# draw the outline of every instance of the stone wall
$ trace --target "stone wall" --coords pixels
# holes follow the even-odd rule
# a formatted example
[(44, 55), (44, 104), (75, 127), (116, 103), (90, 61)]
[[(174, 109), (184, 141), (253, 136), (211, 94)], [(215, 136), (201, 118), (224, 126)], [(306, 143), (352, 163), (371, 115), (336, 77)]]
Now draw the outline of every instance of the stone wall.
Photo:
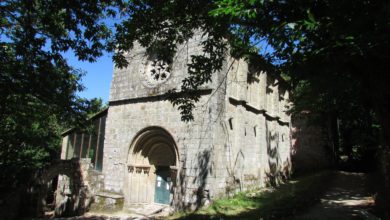
[(190, 206), (199, 203), (198, 195), (206, 193), (212, 195), (223, 186), (214, 184), (218, 174), (225, 171), (215, 165), (217, 155), (214, 150), (223, 148), (223, 138), (218, 136), (223, 135), (222, 120), (224, 104), (224, 97), (222, 97), (223, 86), (217, 91), (212, 91), (224, 77), (219, 74), (213, 75), (213, 82), (202, 87), (200, 92), (202, 96), (194, 111), (195, 120), (188, 123), (182, 122), (179, 111), (163, 96), (168, 90), (180, 87), (180, 82), (186, 75), (187, 69), (186, 65), (191, 55), (200, 54), (199, 37), (194, 37), (186, 45), (180, 46), (172, 64), (168, 79), (163, 83), (157, 82), (153, 84), (145, 71), (151, 58), (146, 55), (144, 48), (136, 47), (128, 56), (130, 66), (125, 69), (115, 69), (110, 95), (110, 106), (108, 114), (105, 138), (105, 146), (103, 164), (103, 171), (105, 175), (105, 190), (113, 192), (126, 194), (126, 179), (128, 174), (127, 165), (133, 163), (128, 158), (131, 143), (138, 133), (145, 128), (156, 126), (168, 131), (171, 135), (178, 148), (178, 180), (175, 196), (175, 206), (179, 207)]
[[(84, 159), (77, 159), (62, 161), (60, 166), (52, 166), (40, 181), (46, 181), (52, 179), (55, 175), (59, 175), (55, 199), (55, 216), (70, 216), (81, 215), (88, 211), (96, 193), (100, 191), (103, 186), (103, 177), (101, 173), (93, 169), (93, 166), (89, 158)], [(46, 195), (46, 191), (42, 191), (42, 196)]]
[[(54, 163), (51, 166), (37, 172), (32, 180), (23, 187), (8, 193), (2, 194), (4, 200), (0, 200), (0, 219), (8, 220), (26, 218), (48, 216), (54, 214), (58, 216), (72, 216), (81, 215), (87, 211), (95, 193), (102, 187), (103, 180), (101, 174), (97, 173), (93, 170), (89, 159), (73, 159), (71, 160), (61, 160)], [(57, 187), (54, 193), (54, 203), (55, 207), (51, 207), (47, 202), (48, 196), (56, 183)], [(54, 213), (49, 210), (54, 208)], [(58, 177), (58, 184), (56, 181)]]
[(291, 167), (290, 156), (290, 118), (286, 112), (288, 109), (288, 92), (278, 85), (278, 80), (260, 69), (256, 70), (243, 60), (237, 60), (231, 59), (232, 65), (231, 72), (228, 77), (227, 100), (226, 117), (229, 121), (229, 130), (228, 135), (232, 136), (233, 140), (227, 142), (232, 149), (233, 154), (228, 157), (234, 160), (234, 165), (238, 167), (233, 169), (237, 180), (245, 188), (252, 186), (264, 186), (270, 184), (278, 184), (289, 176)]
[[(105, 178), (104, 190), (125, 196), (125, 206), (131, 205), (129, 201), (131, 176), (129, 166), (138, 165), (131, 156), (133, 143), (140, 133), (150, 128), (160, 128), (171, 136), (177, 148), (177, 163), (174, 169), (177, 170), (177, 180), (174, 192), (172, 205), (176, 208), (197, 208), (203, 201), (233, 194), (240, 190), (272, 184), (278, 184), (290, 174), (290, 118), (286, 112), (288, 108), (288, 93), (282, 87), (277, 79), (260, 70), (254, 72), (244, 60), (236, 60), (228, 57), (221, 71), (213, 75), (213, 80), (198, 91), (202, 95), (194, 110), (194, 120), (188, 123), (181, 121), (179, 112), (166, 98), (165, 93), (171, 89), (180, 89), (181, 81), (187, 74), (187, 65), (191, 56), (201, 52), (199, 45), (201, 38), (197, 36), (184, 45), (180, 46), (167, 74), (164, 80), (150, 78), (149, 67), (154, 61), (152, 56), (145, 54), (145, 49), (137, 46), (127, 55), (129, 66), (124, 69), (115, 69), (110, 94), (110, 105), (107, 118), (104, 147), (103, 170)], [(148, 179), (153, 180), (153, 168)], [(152, 202), (148, 196), (146, 201)]]
[(311, 123), (310, 118), (310, 114), (307, 112), (302, 112), (302, 113), (294, 115), (292, 122), (292, 158), (294, 173), (299, 174), (317, 171), (328, 168), (332, 166), (332, 151), (328, 145), (327, 133), (325, 129), (318, 125)]
[[(124, 55), (129, 63), (128, 67), (121, 69), (115, 67), (110, 91), (110, 102), (156, 96), (164, 94), (170, 90), (175, 89), (180, 90), (181, 82), (187, 75), (187, 64), (190, 60), (192, 55), (199, 55), (203, 53), (199, 44), (203, 38), (200, 34), (195, 36), (182, 45), (178, 45), (178, 49), (170, 64), (167, 64), (169, 69), (164, 74), (166, 75), (162, 78), (156, 79), (150, 68), (154, 65), (156, 65), (156, 60), (153, 54), (148, 54), (145, 49), (135, 42), (133, 49)], [(206, 84), (199, 88), (202, 90), (209, 89), (216, 85), (218, 76), (215, 74), (213, 79), (213, 83)]]
[(107, 123), (107, 129), (105, 143), (103, 170), (105, 177), (105, 190), (120, 193), (124, 193), (125, 187), (125, 178), (128, 173), (127, 164), (132, 162), (127, 161), (131, 144), (137, 133), (145, 128), (155, 126), (160, 127), (168, 131), (173, 137), (178, 148), (179, 156), (178, 154), (179, 161), (178, 168), (180, 169), (179, 186), (182, 187), (178, 200), (187, 203), (195, 203), (197, 191), (199, 187), (209, 188), (210, 184), (213, 185), (211, 176), (213, 176), (212, 166), (213, 150), (219, 144), (217, 139), (213, 138), (215, 131), (219, 125), (217, 122), (213, 121), (213, 111), (206, 103), (209, 97), (203, 96), (200, 101), (200, 104), (205, 104), (205, 107), (196, 109), (194, 113), (197, 120), (187, 124), (181, 121), (179, 112), (175, 109), (169, 101), (151, 101), (147, 102), (131, 103), (124, 105), (110, 106)]

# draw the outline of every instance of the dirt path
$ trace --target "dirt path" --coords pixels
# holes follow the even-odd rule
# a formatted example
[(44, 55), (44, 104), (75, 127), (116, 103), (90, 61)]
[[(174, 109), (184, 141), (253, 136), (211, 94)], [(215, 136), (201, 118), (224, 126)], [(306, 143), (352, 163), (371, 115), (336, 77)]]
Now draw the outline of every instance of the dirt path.
[(378, 219), (367, 211), (373, 204), (373, 198), (367, 191), (365, 188), (366, 178), (367, 178), (366, 174), (358, 173), (338, 172), (335, 177), (330, 188), (322, 197), (320, 203), (310, 208), (304, 213), (294, 218), (296, 220), (304, 220), (308, 219), (315, 220), (336, 219), (351, 220), (368, 219), (373, 220)]

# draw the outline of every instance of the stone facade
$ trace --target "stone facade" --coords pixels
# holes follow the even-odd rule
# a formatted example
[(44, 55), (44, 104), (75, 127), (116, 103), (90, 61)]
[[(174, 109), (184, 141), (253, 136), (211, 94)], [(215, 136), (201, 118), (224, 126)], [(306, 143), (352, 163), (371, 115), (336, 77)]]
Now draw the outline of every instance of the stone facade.
[[(291, 144), (290, 137), (290, 117), (286, 112), (289, 104), (287, 91), (282, 88), (280, 80), (263, 71), (251, 67), (247, 62), (228, 57), (221, 71), (214, 74), (211, 82), (201, 87), (200, 91), (201, 97), (194, 110), (194, 120), (188, 123), (181, 121), (180, 113), (166, 98), (166, 93), (172, 89), (180, 90), (181, 81), (187, 76), (187, 65), (191, 56), (202, 53), (200, 45), (201, 37), (196, 36), (180, 47), (171, 64), (163, 63), (146, 54), (146, 49), (136, 45), (126, 56), (129, 63), (128, 69), (115, 69), (111, 87), (108, 113), (106, 122), (103, 159), (104, 191), (123, 195), (125, 208), (137, 204), (156, 203), (159, 170), (168, 170), (169, 176), (165, 178), (169, 185), (169, 204), (177, 209), (188, 208), (195, 208), (215, 198), (222, 197), (252, 187), (261, 187), (267, 184), (277, 184), (289, 175), (291, 166), (290, 157)], [(154, 69), (159, 73), (158, 77), (150, 70)]]

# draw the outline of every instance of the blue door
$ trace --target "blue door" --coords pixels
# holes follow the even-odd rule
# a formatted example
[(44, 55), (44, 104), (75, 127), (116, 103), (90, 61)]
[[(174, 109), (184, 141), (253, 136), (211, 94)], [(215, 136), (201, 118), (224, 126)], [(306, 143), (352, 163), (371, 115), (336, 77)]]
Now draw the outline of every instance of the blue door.
[(156, 176), (155, 195), (155, 201), (156, 203), (165, 204), (170, 204), (170, 198), (171, 182), (170, 171), (168, 167), (158, 167), (156, 172)]

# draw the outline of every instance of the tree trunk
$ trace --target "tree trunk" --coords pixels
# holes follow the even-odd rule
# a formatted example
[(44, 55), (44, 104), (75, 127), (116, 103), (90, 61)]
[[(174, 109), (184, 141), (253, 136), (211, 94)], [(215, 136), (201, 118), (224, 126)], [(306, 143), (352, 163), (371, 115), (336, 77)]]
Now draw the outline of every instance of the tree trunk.
[(332, 149), (331, 150), (333, 155), (332, 156), (332, 165), (337, 167), (338, 163), (338, 155), (340, 144), (340, 140), (338, 126), (337, 118), (336, 114), (329, 114), (328, 119), (328, 134), (329, 144)]

